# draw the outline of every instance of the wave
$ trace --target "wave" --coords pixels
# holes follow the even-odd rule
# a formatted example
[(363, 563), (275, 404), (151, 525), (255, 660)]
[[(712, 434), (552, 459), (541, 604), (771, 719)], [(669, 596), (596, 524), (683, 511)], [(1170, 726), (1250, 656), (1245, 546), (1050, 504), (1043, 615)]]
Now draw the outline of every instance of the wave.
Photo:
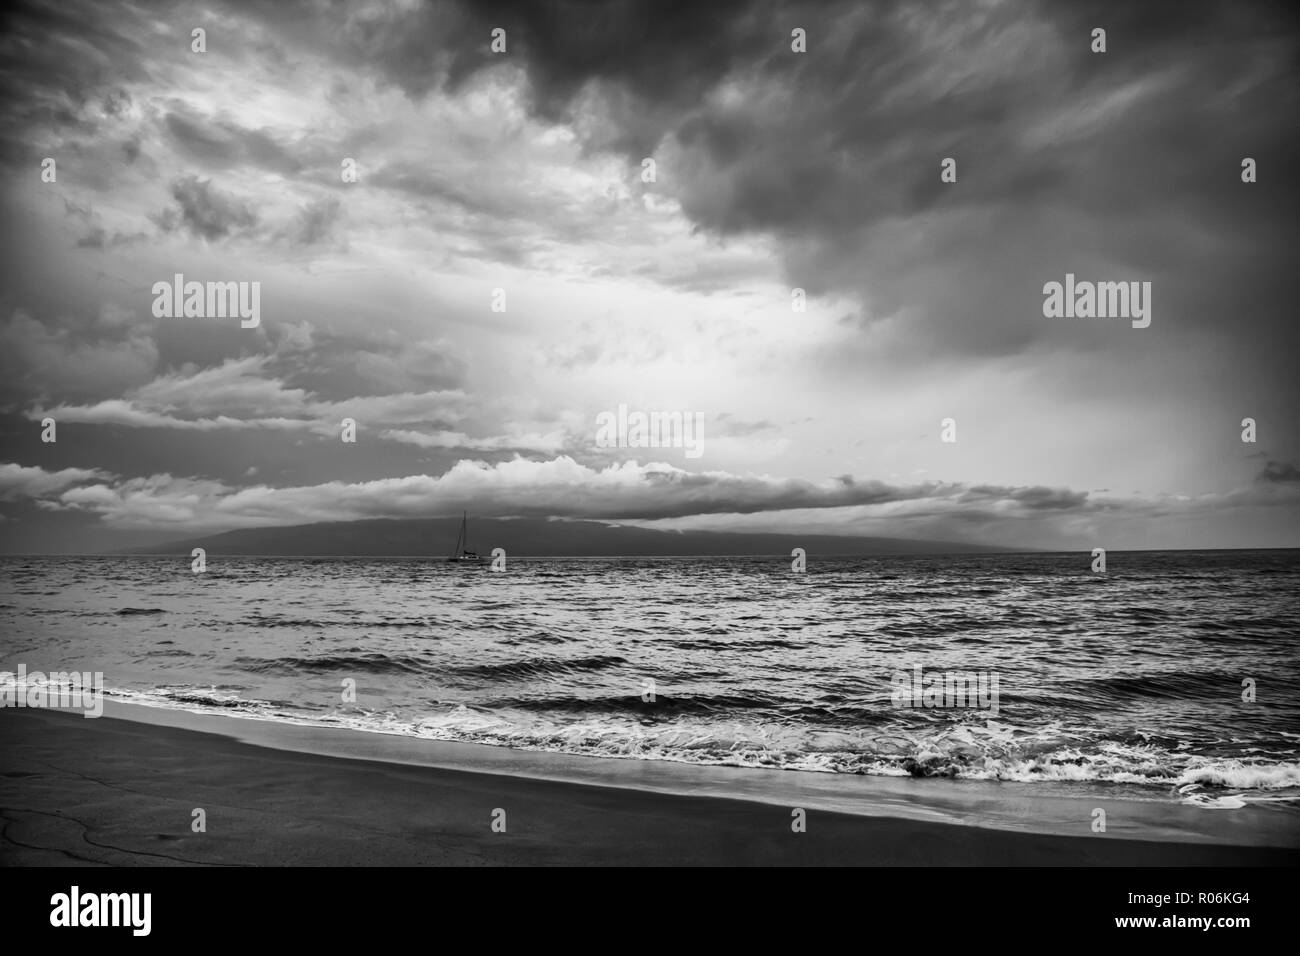
[(319, 618), (300, 618), (271, 615), (257, 615), (243, 619), (242, 623), (255, 628), (287, 628), (318, 629), (344, 626), (368, 629), (405, 629), (431, 626), (431, 621), (425, 616), (370, 619), (358, 619), (347, 610), (343, 610), (338, 617), (333, 619)]
[(1092, 697), (1109, 700), (1129, 700), (1137, 698), (1168, 700), (1182, 700), (1195, 695), (1221, 696), (1226, 690), (1240, 689), (1240, 676), (1232, 674), (1172, 672), (1069, 681), (1066, 685), (1082, 698)]
[(729, 714), (739, 710), (756, 710), (771, 709), (774, 701), (757, 695), (702, 695), (697, 697), (683, 696), (671, 697), (656, 691), (653, 701), (634, 694), (625, 694), (587, 697), (571, 696), (557, 696), (541, 698), (499, 698), (485, 704), (488, 709), (512, 710), (541, 713), (586, 713), (601, 714), (634, 713), (646, 717), (666, 718), (690, 714), (707, 715)]
[(534, 659), (501, 663), (467, 665), (438, 668), (436, 674), (482, 678), (489, 681), (504, 680), (514, 680), (561, 675), (600, 670), (626, 663), (626, 659), (620, 656), (599, 655), (570, 659)]
[[(312, 712), (286, 702), (242, 697), (236, 685), (180, 686), (141, 691), (109, 691), (110, 696), (141, 704), (203, 712), (222, 713), (319, 726), (342, 726), (364, 731), (582, 755), (844, 774), (1029, 782), (1128, 784), (1161, 791), (1182, 803), (1213, 809), (1234, 809), (1261, 802), (1300, 803), (1300, 761), (1204, 757), (1177, 752), (1154, 744), (1105, 740), (1086, 742), (1071, 740), (1069, 734), (1031, 736), (1007, 725), (955, 725), (928, 737), (881, 729), (868, 739), (849, 739), (847, 734), (826, 733), (811, 741), (795, 726), (728, 723), (728, 732), (711, 716), (714, 706), (734, 707), (742, 698), (716, 700), (658, 697), (654, 703), (624, 698), (574, 699), (574, 709), (583, 711), (583, 718), (563, 723), (537, 721), (523, 700), (502, 709), (457, 705), (420, 717), (342, 707)], [(610, 714), (641, 718), (665, 703), (678, 719), (665, 722), (610, 718)], [(546, 701), (538, 710), (554, 709), (556, 701)]]
[(1248, 763), (1237, 760), (1214, 761), (1188, 769), (1177, 779), (1179, 783), (1192, 786), (1266, 790), (1275, 790), (1300, 786), (1300, 764), (1270, 764)]
[(201, 712), (209, 711), (218, 712), (234, 711), (269, 716), (291, 716), (296, 707), (290, 702), (242, 697), (242, 689), (236, 685), (211, 685), (207, 686), (183, 685), (172, 685), (154, 688), (148, 691), (136, 691), (117, 689), (105, 690), (106, 696), (132, 703)]
[(358, 652), (304, 658), (292, 657), (265, 658), (237, 657), (233, 662), (249, 673), (264, 674), (294, 675), (306, 673), (346, 672), (350, 671), (377, 674), (424, 674), (430, 671), (429, 661), (417, 656)]

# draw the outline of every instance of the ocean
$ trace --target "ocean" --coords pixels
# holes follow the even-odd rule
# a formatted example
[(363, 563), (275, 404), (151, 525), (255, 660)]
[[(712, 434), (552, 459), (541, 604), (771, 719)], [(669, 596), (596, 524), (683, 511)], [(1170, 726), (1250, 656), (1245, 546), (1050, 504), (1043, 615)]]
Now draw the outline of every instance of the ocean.
[(1229, 809), (1259, 802), (1300, 807), (1300, 551), (1110, 552), (1105, 574), (1092, 573), (1089, 553), (844, 558), (809, 555), (806, 574), (792, 572), (790, 558), (510, 558), (504, 574), (435, 560), (209, 556), (205, 573), (193, 574), (188, 557), (6, 557), (0, 565), (0, 683), (17, 671), (102, 671), (108, 698), (159, 707), (573, 754), (835, 773), (1054, 783)]

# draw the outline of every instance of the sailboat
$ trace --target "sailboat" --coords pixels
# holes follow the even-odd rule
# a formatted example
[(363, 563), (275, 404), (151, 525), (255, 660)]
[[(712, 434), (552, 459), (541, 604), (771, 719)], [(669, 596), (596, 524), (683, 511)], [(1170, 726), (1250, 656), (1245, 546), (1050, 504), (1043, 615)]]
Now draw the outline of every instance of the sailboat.
[(452, 555), (448, 558), (448, 562), (476, 564), (483, 560), (476, 553), (468, 549), (467, 526), (467, 514), (463, 513), (462, 522), (455, 549)]

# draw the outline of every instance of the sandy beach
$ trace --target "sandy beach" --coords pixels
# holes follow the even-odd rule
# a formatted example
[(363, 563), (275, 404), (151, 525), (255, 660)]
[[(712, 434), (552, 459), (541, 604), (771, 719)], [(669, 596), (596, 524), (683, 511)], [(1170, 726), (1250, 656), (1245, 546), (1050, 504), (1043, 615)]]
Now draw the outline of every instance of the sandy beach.
[[(748, 800), (683, 795), (382, 761), (340, 758), (253, 745), (224, 735), (108, 717), (93, 720), (51, 711), (9, 710), (0, 716), (0, 811), (3, 815), (3, 858), (5, 865), (810, 865), (1171, 865), (1296, 865), (1300, 851), (1290, 848), (1027, 833), (885, 816), (875, 817), (808, 809), (806, 833), (792, 833), (790, 808)], [(205, 811), (206, 833), (190, 829), (196, 807)], [(505, 833), (492, 830), (493, 813), (505, 810)]]

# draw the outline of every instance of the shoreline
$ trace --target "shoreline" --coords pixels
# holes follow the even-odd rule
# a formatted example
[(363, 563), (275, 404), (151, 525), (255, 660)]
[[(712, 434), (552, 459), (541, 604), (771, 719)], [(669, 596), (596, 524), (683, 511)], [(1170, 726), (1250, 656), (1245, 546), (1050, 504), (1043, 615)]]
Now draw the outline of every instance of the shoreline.
[[(1293, 817), (1265, 810), (1221, 811), (1129, 800), (1106, 801), (1108, 832), (1090, 833), (1092, 800), (1031, 794), (1022, 786), (854, 777), (850, 787), (826, 786), (825, 774), (749, 770), (559, 755), (140, 707), (130, 720), (117, 703), (113, 714), (94, 720), (63, 712), (7, 710), (0, 717), (0, 802), (5, 864), (392, 865), (942, 865), (1295, 866), (1300, 857)], [(806, 832), (791, 832), (793, 807), (805, 810)], [(207, 832), (191, 832), (194, 809), (204, 809)], [(1074, 835), (1040, 831), (1054, 821), (1074, 826)], [(505, 810), (506, 832), (492, 832), (493, 814)]]
[(1107, 834), (1131, 839), (1300, 847), (1300, 813), (1293, 807), (1262, 803), (1231, 811), (1212, 810), (1133, 790), (1131, 785), (1089, 781), (1009, 781), (842, 774), (780, 768), (743, 767), (510, 748), (478, 742), (441, 740), (343, 725), (331, 726), (296, 718), (287, 720), (245, 713), (217, 713), (105, 699), (105, 713), (119, 718), (219, 735), (253, 745), (291, 752), (469, 771), (686, 796), (699, 795), (833, 811), (861, 816), (883, 816), (1058, 836), (1091, 835), (1092, 813), (1099, 806), (1107, 811)]

